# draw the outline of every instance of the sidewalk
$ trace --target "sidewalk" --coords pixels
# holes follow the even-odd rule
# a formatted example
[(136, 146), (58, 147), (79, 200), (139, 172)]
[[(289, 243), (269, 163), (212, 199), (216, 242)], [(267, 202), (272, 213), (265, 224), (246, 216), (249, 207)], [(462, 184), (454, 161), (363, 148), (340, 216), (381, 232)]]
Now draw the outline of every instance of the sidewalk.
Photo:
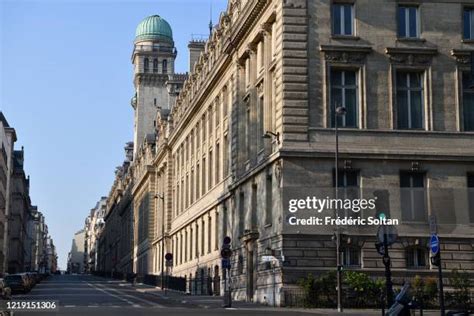
[[(164, 291), (159, 287), (148, 285), (142, 283), (138, 283), (135, 287), (137, 291), (144, 293), (155, 295), (163, 299), (168, 300), (172, 300), (177, 303), (185, 304), (188, 306), (190, 305), (202, 308), (222, 308), (223, 300), (222, 296), (196, 295), (190, 295), (174, 290), (166, 289), (166, 296)], [(232, 308), (247, 309), (266, 308), (266, 306), (254, 303), (249, 302), (237, 301), (232, 301)], [(130, 287), (132, 287), (130, 283)]]
[[(222, 308), (223, 298), (219, 296), (188, 295), (178, 291), (166, 289), (166, 295), (161, 288), (141, 283), (137, 283), (134, 288), (130, 283), (121, 281), (117, 281), (125, 286), (136, 289), (139, 292), (145, 293), (157, 296), (164, 300), (169, 300), (176, 304), (181, 304), (187, 307), (194, 307), (208, 309), (217, 309)], [(255, 310), (279, 312), (290, 312), (307, 313), (311, 315), (341, 315), (362, 316), (381, 315), (381, 310), (367, 309), (345, 309), (342, 314), (333, 309), (313, 308), (296, 308), (286, 307), (276, 308), (255, 303), (239, 301), (233, 301), (231, 310), (235, 309), (240, 310)], [(423, 312), (425, 316), (439, 315), (439, 311), (427, 310)]]

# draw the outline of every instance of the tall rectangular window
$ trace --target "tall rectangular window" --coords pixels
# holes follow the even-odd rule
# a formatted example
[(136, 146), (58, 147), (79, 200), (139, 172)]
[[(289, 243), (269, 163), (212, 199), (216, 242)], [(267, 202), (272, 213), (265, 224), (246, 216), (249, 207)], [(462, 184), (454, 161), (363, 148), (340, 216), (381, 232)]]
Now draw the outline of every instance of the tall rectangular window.
[(216, 185), (218, 182), (219, 184), (221, 172), (220, 171), (220, 158), (221, 160), (220, 153), (220, 144), (218, 143), (217, 142), (215, 152), (216, 150), (215, 157), (215, 181)]
[(467, 186), (469, 201), (468, 200), (469, 206), (468, 204), (469, 211), (469, 215), (470, 223), (474, 223), (474, 173), (470, 174), (468, 174), (467, 179)]
[(191, 157), (195, 156), (194, 155), (195, 147), (194, 129), (191, 130), (190, 139), (190, 148), (191, 146), (190, 153)]
[(201, 187), (200, 182), (200, 166), (198, 163), (196, 166), (196, 180), (195, 184), (196, 190), (196, 198), (199, 199), (200, 197), (201, 192), (200, 187)]
[(462, 109), (463, 131), (474, 131), (474, 87), (472, 86), (472, 82), (470, 72), (462, 72)]
[(358, 171), (352, 170), (339, 170), (338, 175), (338, 187), (343, 188), (358, 187), (359, 185), (359, 180), (358, 182), (359, 175)]
[(184, 177), (181, 181), (181, 199), (180, 203), (181, 207), (181, 211), (182, 213), (185, 209), (185, 190)]
[(424, 173), (400, 172), (400, 189), (401, 209), (402, 221), (426, 221), (426, 197), (424, 185), (425, 179)]
[(215, 233), (214, 240), (214, 250), (218, 250), (219, 244), (218, 245), (219, 237), (219, 227), (220, 225), (219, 220), (220, 220), (219, 216), (219, 212), (217, 210), (215, 214), (215, 218), (214, 233)]
[(247, 58), (245, 61), (245, 87), (249, 87), (250, 85), (250, 58)]
[(208, 123), (207, 121), (209, 131), (208, 132), (209, 137), (211, 137), (213, 131), (214, 117), (214, 109), (212, 104), (211, 104), (208, 109), (208, 114), (207, 119)]
[(257, 200), (258, 188), (256, 184), (255, 184), (253, 185), (252, 186), (251, 206), (251, 223), (249, 228), (252, 230), (256, 230), (257, 228), (257, 213), (258, 215)]
[(230, 84), (229, 87), (225, 87), (223, 91), (223, 97), (224, 95), (222, 107), (223, 106), (222, 112), (223, 118), (226, 118), (229, 110), (232, 98), (231, 93)]
[(162, 73), (165, 74), (168, 72), (168, 64), (166, 59), (165, 58), (162, 62)]
[(186, 174), (185, 181), (185, 209), (188, 208), (189, 204), (190, 196), (189, 192), (190, 187), (189, 182), (189, 176), (190, 175)]
[(146, 74), (149, 70), (149, 60), (150, 59), (146, 58), (144, 60), (144, 71)]
[(212, 238), (212, 220), (211, 216), (208, 216), (208, 223), (207, 238), (208, 242), (207, 243), (207, 253), (210, 253), (212, 249), (212, 244), (211, 246)]
[(423, 97), (424, 91), (423, 76), (423, 72), (397, 72), (396, 77), (396, 85), (397, 93), (396, 91), (398, 127), (400, 129), (423, 129)]
[(258, 146), (259, 150), (264, 148), (263, 147), (264, 143), (263, 141), (264, 129), (264, 119), (265, 121), (264, 112), (264, 97), (263, 95), (259, 97), (258, 104), (258, 115), (257, 130), (257, 134), (256, 134)]
[(415, 6), (399, 6), (398, 11), (398, 37), (403, 38), (419, 38), (420, 34), (419, 8)]
[(219, 98), (216, 100), (215, 109), (215, 127), (219, 126), (221, 117), (221, 108), (223, 104)]
[(209, 151), (209, 160), (208, 177), (208, 190), (210, 190), (213, 186), (213, 168), (214, 170), (213, 161), (213, 152), (211, 151)]
[(474, 39), (474, 8), (466, 8), (464, 9), (463, 18), (463, 38), (466, 39)]
[(251, 155), (250, 148), (251, 150), (251, 145), (250, 147), (251, 141), (251, 135), (250, 128), (251, 120), (250, 107), (248, 103), (247, 102), (247, 106), (245, 116), (246, 114), (245, 123), (245, 134), (246, 154), (246, 159), (250, 159)]
[(201, 255), (204, 255), (205, 253), (205, 225), (204, 218), (202, 218), (201, 223)]
[(200, 135), (201, 131), (200, 126), (200, 122), (197, 122), (196, 127), (196, 144), (197, 148), (200, 148), (201, 143), (200, 142)]
[(193, 260), (194, 256), (193, 255), (193, 251), (195, 251), (194, 244), (195, 241), (194, 238), (193, 228), (191, 226), (190, 231), (190, 235), (189, 233), (190, 239), (190, 245), (189, 256), (190, 260)]
[(191, 204), (194, 203), (195, 197), (195, 188), (196, 188), (194, 180), (194, 169), (192, 169), (191, 172), (190, 189), (190, 202)]
[(267, 225), (272, 224), (273, 206), (273, 192), (272, 175), (267, 175), (266, 178), (266, 203), (265, 207), (266, 211), (265, 218), (265, 224)]
[(353, 70), (349, 70), (331, 69), (330, 76), (331, 111), (331, 124), (334, 128), (335, 110), (336, 108), (342, 106), (346, 108), (346, 114), (338, 117), (338, 127), (358, 127), (358, 92), (357, 73)]
[(245, 195), (242, 191), (240, 194), (239, 205), (239, 211), (238, 216), (239, 226), (238, 224), (239, 230), (239, 235), (242, 236), (244, 232), (245, 216)]
[(205, 174), (206, 168), (206, 158), (203, 158), (202, 161), (202, 191), (201, 191), (203, 195), (206, 193), (206, 172)]
[[(360, 198), (359, 174), (359, 170), (352, 170), (338, 169), (338, 184), (337, 182), (338, 189), (338, 199), (347, 199), (354, 200)], [(345, 210), (347, 216), (353, 215), (352, 210)], [(335, 170), (333, 175), (334, 187), (335, 185)], [(344, 214), (343, 210), (339, 210), (339, 214)]]
[(341, 3), (339, 4), (337, 3), (332, 5), (332, 30), (334, 35), (354, 35), (354, 4)]
[(228, 136), (226, 135), (224, 135), (223, 142), (224, 147), (223, 148), (223, 174), (225, 178), (229, 173), (229, 164), (230, 158), (229, 147), (229, 143)]
[(206, 127), (207, 129), (206, 124), (207, 120), (206, 117), (206, 113), (204, 113), (202, 117), (202, 141), (205, 142), (206, 140)]
[(195, 258), (198, 258), (199, 256), (199, 225), (196, 221), (195, 241)]
[(189, 232), (185, 231), (184, 240), (184, 262), (187, 262), (188, 260), (188, 233)]

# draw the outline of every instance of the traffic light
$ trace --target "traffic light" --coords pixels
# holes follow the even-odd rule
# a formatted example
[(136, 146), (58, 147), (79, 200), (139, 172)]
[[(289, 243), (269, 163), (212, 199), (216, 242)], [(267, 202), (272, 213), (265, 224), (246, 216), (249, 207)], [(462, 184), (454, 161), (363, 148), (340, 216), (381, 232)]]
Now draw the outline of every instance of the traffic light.
[(221, 257), (224, 259), (228, 259), (232, 256), (232, 252), (230, 244), (231, 242), (231, 238), (227, 236), (225, 237), (224, 238), (223, 243), (221, 251)]
[(430, 257), (431, 263), (434, 266), (439, 266), (440, 264), (440, 254), (439, 252), (435, 255)]

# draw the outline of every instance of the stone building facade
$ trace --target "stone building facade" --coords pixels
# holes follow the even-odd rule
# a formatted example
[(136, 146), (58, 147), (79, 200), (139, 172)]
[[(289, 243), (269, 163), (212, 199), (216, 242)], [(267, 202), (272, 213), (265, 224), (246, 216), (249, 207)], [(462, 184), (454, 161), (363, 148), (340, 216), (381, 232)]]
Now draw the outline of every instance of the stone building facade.
[(46, 259), (44, 250), (46, 242), (47, 228), (43, 214), (39, 212), (37, 207), (32, 205), (29, 193), (30, 180), (25, 174), (24, 163), (24, 149), (14, 151), (14, 144), (17, 140), (15, 130), (8, 123), (4, 115), (0, 111), (0, 236), (0, 276), (6, 273), (17, 273), (29, 271), (44, 271)]
[(86, 218), (85, 225), (85, 235), (84, 256), (84, 260), (85, 270), (90, 273), (98, 270), (97, 267), (97, 254), (99, 239), (100, 234), (105, 223), (104, 218), (106, 213), (106, 209), (107, 197), (102, 197), (96, 204), (94, 208), (90, 210), (90, 215)]
[[(233, 250), (231, 276), (234, 298), (284, 305), (285, 292), (295, 286), (297, 280), (309, 273), (319, 274), (336, 268), (336, 248), (333, 239), (335, 227), (304, 227), (288, 225), (289, 200), (315, 195), (325, 198), (335, 192), (335, 118), (339, 128), (340, 163), (338, 167), (339, 194), (378, 198), (377, 208), (362, 216), (377, 216), (380, 212), (400, 221), (398, 242), (392, 246), (392, 264), (395, 282), (419, 274), (434, 275), (437, 269), (429, 263), (430, 216), (436, 215), (445, 270), (462, 269), (474, 274), (473, 232), (474, 226), (474, 94), (470, 76), (470, 52), (474, 50), (474, 8), (459, 1), (382, 1), (375, 16), (372, 2), (365, 0), (334, 1), (298, 0), (231, 0), (200, 55), (172, 103), (145, 112), (146, 119), (140, 117), (139, 104), (154, 104), (161, 94), (152, 89), (134, 99), (137, 141), (130, 169), (133, 179), (130, 195), (133, 212), (133, 269), (140, 274), (160, 274), (164, 268), (162, 254), (168, 252), (174, 255), (172, 274), (196, 280), (215, 279), (210, 289), (217, 294), (222, 292), (219, 250), (224, 236), (231, 236)], [(375, 277), (383, 274), (383, 263), (374, 246), (377, 227), (341, 227), (341, 256), (345, 268), (368, 272)], [(135, 42), (135, 85), (153, 82)], [(278, 260), (273, 267), (261, 261), (262, 256), (271, 254)], [(335, 108), (344, 106), (347, 114), (336, 119)]]
[(13, 159), (14, 143), (16, 140), (15, 130), (9, 126), (8, 122), (2, 112), (0, 112), (0, 144), (1, 148), (0, 167), (0, 276), (7, 272), (8, 264), (8, 223), (10, 204), (10, 194), (11, 178), (13, 167)]
[(27, 257), (27, 231), (31, 208), (32, 207), (29, 192), (29, 188), (30, 184), (29, 177), (26, 176), (24, 168), (24, 149), (13, 151), (13, 170), (10, 189), (11, 195), (11, 201), (9, 213), (9, 220), (8, 236), (9, 240), (8, 265), (8, 273), (17, 273), (25, 271), (25, 266)]
[(70, 252), (68, 253), (67, 268), (68, 273), (85, 273), (84, 258), (85, 232), (84, 228), (75, 233), (73, 238)]

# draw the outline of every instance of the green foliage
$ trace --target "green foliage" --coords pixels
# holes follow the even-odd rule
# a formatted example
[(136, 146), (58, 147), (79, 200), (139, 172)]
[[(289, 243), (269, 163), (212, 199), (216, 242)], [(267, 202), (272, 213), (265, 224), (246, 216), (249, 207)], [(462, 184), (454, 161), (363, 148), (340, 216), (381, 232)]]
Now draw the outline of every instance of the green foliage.
[(316, 280), (313, 275), (314, 274), (307, 274), (309, 275), (305, 278), (300, 279), (297, 284), (303, 289), (305, 294), (304, 301), (304, 306), (307, 307), (312, 307), (317, 306), (318, 300), (318, 289), (316, 285)]
[(416, 300), (425, 307), (431, 305), (437, 296), (438, 290), (436, 279), (431, 277), (423, 278), (417, 275), (414, 279), (411, 285), (412, 287), (412, 293)]
[[(351, 271), (344, 271), (343, 276), (343, 285), (346, 295), (345, 302), (355, 307), (361, 307), (376, 306), (380, 301), (380, 297), (385, 285), (385, 281), (381, 279), (371, 279), (366, 273)], [(336, 278), (337, 276), (335, 271), (331, 271), (322, 274), (316, 278), (312, 274), (308, 274), (305, 278), (299, 280), (298, 285), (303, 289), (305, 294), (304, 303), (304, 307), (334, 307), (336, 303)]]
[(349, 300), (352, 300), (353, 305), (356, 307), (362, 307), (373, 306), (377, 304), (380, 300), (381, 294), (385, 285), (385, 281), (380, 279), (371, 279), (366, 273), (353, 271), (346, 271), (344, 275), (344, 284), (348, 287), (348, 291), (347, 295)]
[(464, 272), (460, 272), (457, 270), (453, 270), (450, 279), (450, 285), (454, 288), (454, 292), (447, 294), (447, 300), (449, 301), (450, 305), (454, 306), (468, 310), (471, 304), (470, 291), (472, 284), (469, 273)]
[(297, 284), (303, 289), (305, 294), (304, 303), (304, 307), (332, 307), (334, 304), (334, 298), (336, 295), (336, 273), (331, 271), (326, 273), (322, 274), (317, 278), (314, 277), (313, 274), (308, 274), (306, 278), (300, 279)]

